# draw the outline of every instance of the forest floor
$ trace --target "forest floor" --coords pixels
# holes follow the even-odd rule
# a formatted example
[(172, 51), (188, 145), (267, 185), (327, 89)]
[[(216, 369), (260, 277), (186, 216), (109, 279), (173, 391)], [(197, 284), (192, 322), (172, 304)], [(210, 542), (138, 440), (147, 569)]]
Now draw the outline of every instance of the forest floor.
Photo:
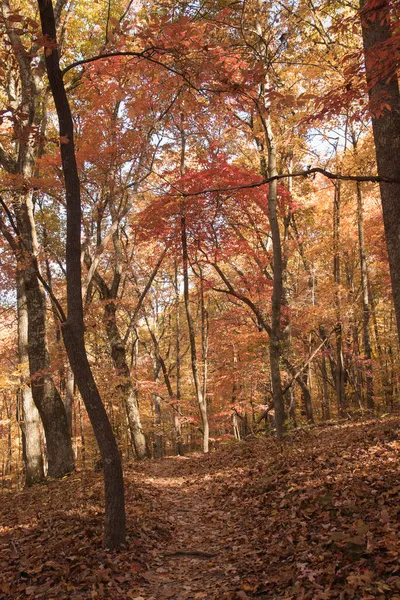
[(347, 423), (296, 431), (284, 444), (271, 439), (230, 444), (206, 456), (174, 457), (129, 465), (126, 469), (126, 490), (129, 536), (127, 548), (118, 553), (102, 550), (102, 475), (86, 471), (77, 472), (60, 482), (52, 482), (19, 492), (2, 492), (0, 496), (0, 599), (138, 600), (191, 599), (217, 600), (262, 599), (400, 599), (400, 484), (398, 466), (400, 446), (400, 418), (389, 418), (379, 422)]

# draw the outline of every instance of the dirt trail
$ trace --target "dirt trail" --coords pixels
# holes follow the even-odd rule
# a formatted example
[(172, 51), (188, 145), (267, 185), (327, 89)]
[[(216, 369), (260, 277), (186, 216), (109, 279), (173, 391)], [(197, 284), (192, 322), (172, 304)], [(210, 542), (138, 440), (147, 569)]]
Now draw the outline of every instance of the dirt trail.
[(222, 508), (214, 494), (215, 487), (210, 483), (214, 477), (207, 473), (199, 474), (206, 462), (206, 457), (195, 456), (187, 459), (174, 458), (148, 463), (144, 466), (141, 480), (142, 484), (151, 486), (159, 491), (162, 504), (163, 517), (171, 524), (173, 534), (160, 544), (154, 552), (154, 559), (150, 569), (142, 575), (147, 584), (141, 589), (141, 596), (146, 600), (161, 600), (169, 598), (180, 600), (199, 599), (244, 598), (248, 597), (244, 591), (240, 591), (240, 578), (236, 571), (240, 559), (239, 548), (232, 545), (233, 535), (237, 536), (237, 523), (232, 533), (231, 514)]

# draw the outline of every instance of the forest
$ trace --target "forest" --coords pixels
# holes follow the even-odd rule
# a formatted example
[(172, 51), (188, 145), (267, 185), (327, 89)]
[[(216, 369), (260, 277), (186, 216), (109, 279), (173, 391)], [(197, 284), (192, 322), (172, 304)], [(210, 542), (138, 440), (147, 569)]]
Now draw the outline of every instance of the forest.
[(400, 55), (399, 0), (120, 0), (0, 0), (0, 316), (0, 569), (0, 598), (152, 599), (329, 598), (400, 598), (398, 485), (400, 320)]

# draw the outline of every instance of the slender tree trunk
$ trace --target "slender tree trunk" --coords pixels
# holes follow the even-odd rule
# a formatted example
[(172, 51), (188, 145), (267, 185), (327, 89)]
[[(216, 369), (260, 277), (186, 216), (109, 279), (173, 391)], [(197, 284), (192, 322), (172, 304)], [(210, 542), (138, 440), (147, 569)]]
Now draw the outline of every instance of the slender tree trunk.
[[(282, 255), (282, 246), (277, 207), (277, 181), (273, 180), (268, 187), (268, 217), (270, 225), (273, 250), (273, 286), (271, 304), (271, 322), (269, 344), (271, 379), (275, 416), (276, 431), (278, 439), (282, 439), (284, 435), (286, 418), (280, 370), (281, 344), (281, 313), (283, 297), (283, 271), (284, 267)], [(265, 94), (268, 80), (260, 85), (260, 95), (257, 106), (258, 115), (263, 129), (264, 140), (257, 142), (260, 154), (260, 166), (263, 177), (273, 177), (277, 175), (276, 155), (276, 147), (271, 122), (271, 107)], [(263, 27), (263, 23), (256, 17), (256, 30), (259, 38), (258, 50), (264, 62), (264, 67), (269, 67)], [(260, 11), (262, 8), (262, 1), (258, 0)]]
[[(394, 5), (388, 0), (382, 0), (378, 3), (366, 0), (360, 0), (360, 6), (367, 82), (368, 84), (378, 171), (379, 176), (399, 180), (400, 168), (400, 99), (398, 79), (395, 65), (392, 72), (384, 72), (387, 63), (379, 59), (379, 54), (382, 50), (388, 54), (395, 51), (395, 43), (392, 34), (393, 23), (390, 22), (391, 11), (393, 11), (393, 22), (396, 18)], [(385, 233), (387, 246), (398, 334), (400, 338), (400, 212), (399, 207), (400, 183), (381, 182), (380, 187)]]
[(83, 468), (85, 468), (86, 464), (86, 442), (84, 426), (83, 420), (82, 409), (82, 404), (80, 396), (78, 396), (78, 401), (79, 423), (79, 429), (81, 441), (81, 459)]
[[(288, 293), (287, 295), (288, 279), (287, 266), (289, 258), (288, 242), (289, 240), (289, 231), (291, 223), (295, 223), (291, 206), (289, 204), (284, 219), (284, 228), (282, 249), (283, 259), (283, 266), (282, 279), (283, 283), (282, 302), (284, 306), (288, 307)], [(287, 411), (292, 426), (297, 427), (295, 389), (291, 385), (286, 392), (284, 400), (286, 401)], [(288, 320), (283, 335), (282, 344), (284, 353), (291, 361), (292, 333), (292, 329), (290, 320)], [(292, 173), (293, 169), (293, 150), (289, 150), (287, 155), (288, 165), (287, 169), (288, 173)], [(310, 275), (309, 284), (313, 290), (313, 278), (311, 274), (311, 270), (304, 255), (302, 254), (304, 264)], [(290, 195), (293, 193), (293, 179), (289, 178), (287, 182), (287, 188)], [(309, 404), (312, 410), (311, 397), (311, 387), (310, 389)], [(312, 296), (312, 302), (314, 305), (314, 293)]]
[(340, 183), (335, 183), (333, 213), (333, 234), (334, 256), (333, 270), (334, 280), (336, 287), (334, 299), (336, 309), (337, 325), (335, 333), (336, 337), (336, 378), (335, 382), (336, 386), (336, 393), (338, 412), (340, 416), (343, 416), (346, 408), (345, 387), (345, 372), (343, 352), (343, 328), (341, 310), (341, 294), (340, 290), (341, 280), (340, 253), (340, 237), (341, 215), (341, 188)]
[[(373, 373), (372, 366), (372, 352), (369, 326), (371, 313), (368, 284), (368, 274), (364, 234), (364, 213), (362, 187), (360, 182), (356, 182), (357, 204), (357, 218), (358, 238), (360, 262), (361, 290), (362, 303), (363, 343), (365, 360), (366, 398), (367, 409), (374, 410), (374, 405)], [(352, 141), (354, 153), (357, 156), (357, 141), (353, 130), (352, 132)]]
[[(155, 428), (155, 458), (163, 458), (163, 448), (162, 425), (162, 419), (161, 398), (156, 392), (154, 395), (154, 408), (155, 420), (154, 424)], [(159, 375), (161, 367), (156, 355), (153, 359), (153, 364), (154, 380), (156, 384), (159, 382)]]
[[(283, 293), (283, 271), (282, 248), (277, 209), (277, 181), (273, 180), (268, 186), (268, 215), (271, 232), (273, 251), (273, 289), (271, 303), (271, 323), (269, 343), (271, 378), (277, 436), (279, 440), (283, 438), (285, 427), (285, 412), (280, 369), (281, 345), (281, 313)], [(269, 115), (262, 115), (263, 110), (269, 112), (265, 105), (264, 96), (264, 84), (261, 93), (264, 104), (259, 111), (264, 130), (265, 144), (267, 151), (267, 159), (266, 161), (264, 145), (259, 146), (261, 172), (264, 177), (273, 177), (277, 175), (276, 158), (276, 149)]]
[[(274, 257), (273, 260), (274, 269), (272, 303), (271, 321), (270, 352), (271, 378), (273, 393), (275, 413), (275, 420), (278, 439), (282, 439), (284, 434), (285, 422), (285, 414), (280, 371), (280, 358), (281, 318), (282, 296), (283, 289), (282, 282), (282, 269), (283, 271), (281, 242), (277, 211), (277, 183), (276, 180), (269, 184), (268, 199), (268, 214), (271, 230)], [(271, 131), (269, 131), (268, 138), (268, 176), (272, 177), (277, 174), (276, 163), (276, 150)]]
[(190, 305), (189, 290), (188, 255), (186, 227), (186, 219), (183, 214), (181, 217), (181, 234), (182, 250), (183, 268), (184, 290), (184, 298), (188, 327), (191, 352), (191, 363), (195, 389), (196, 396), (201, 417), (203, 434), (203, 450), (206, 454), (209, 450), (209, 425), (208, 420), (206, 399), (203, 395), (203, 391), (200, 378), (199, 368), (197, 354), (196, 344), (194, 323)]
[[(298, 381), (302, 383), (302, 397), (305, 415), (308, 423), (312, 423), (314, 422), (312, 401), (311, 397), (310, 388), (308, 382), (308, 373), (304, 371), (299, 377)], [(307, 390), (305, 394), (303, 390)]]
[[(209, 427), (206, 398), (203, 393), (203, 388), (200, 378), (196, 344), (194, 323), (190, 305), (189, 290), (189, 262), (187, 242), (186, 217), (183, 211), (181, 218), (181, 238), (182, 252), (183, 272), (184, 294), (184, 300), (188, 327), (191, 352), (191, 363), (195, 389), (196, 396), (202, 422), (203, 438), (203, 451), (208, 454), (209, 448)], [(181, 158), (180, 167), (181, 177), (185, 172), (185, 153), (186, 141), (183, 123), (185, 118), (182, 113), (181, 118), (181, 126), (179, 130), (181, 137)]]
[(92, 425), (99, 446), (104, 468), (105, 500), (105, 521), (104, 542), (107, 547), (116, 548), (125, 542), (126, 530), (124, 491), (121, 457), (111, 426), (92, 373), (85, 348), (81, 277), (81, 209), (80, 186), (74, 146), (74, 134), (72, 117), (59, 64), (55, 19), (51, 0), (38, 0), (43, 35), (54, 45), (49, 53), (44, 53), (47, 73), (58, 116), (62, 165), (66, 191), (67, 217), (67, 234), (66, 255), (68, 319), (62, 324), (62, 333), (70, 364)]
[(329, 392), (328, 391), (328, 378), (325, 354), (323, 352), (321, 359), (322, 388), (322, 416), (323, 420), (330, 420), (331, 416), (330, 415)]
[[(164, 380), (168, 393), (170, 404), (174, 413), (175, 435), (175, 442), (182, 443), (180, 436), (180, 412), (176, 397), (174, 394), (170, 376), (163, 356), (161, 355), (159, 342), (146, 317), (145, 318), (146, 322), (153, 344), (154, 350), (153, 365), (155, 381), (158, 381), (160, 368), (162, 372)], [(156, 422), (158, 422), (160, 427), (162, 423), (161, 416), (161, 400), (157, 394), (155, 401), (155, 408)], [(177, 445), (178, 454), (183, 456), (183, 448), (179, 448), (179, 445)], [(178, 416), (178, 429), (175, 420)]]
[(201, 332), (202, 354), (202, 363), (203, 367), (202, 374), (202, 390), (203, 398), (206, 399), (207, 395), (208, 362), (209, 325), (208, 316), (208, 312), (205, 299), (204, 289), (204, 285), (203, 274), (200, 266), (200, 296), (201, 318)]
[(40, 417), (33, 400), (31, 388), (27, 383), (29, 379), (29, 372), (28, 363), (29, 359), (28, 350), (28, 316), (26, 302), (25, 290), (22, 276), (18, 272), (17, 289), (18, 321), (18, 347), (19, 361), (21, 368), (21, 383), (22, 417), (20, 423), (22, 434), (24, 464), (25, 470), (25, 482), (27, 486), (40, 482), (44, 479), (44, 472), (43, 459), (41, 450)]
[(362, 290), (363, 330), (363, 338), (364, 354), (366, 362), (365, 368), (366, 386), (366, 401), (368, 409), (373, 410), (374, 406), (373, 374), (372, 367), (372, 352), (369, 328), (370, 316), (370, 305), (368, 291), (368, 279), (364, 237), (363, 212), (363, 202), (362, 197), (361, 184), (357, 181), (357, 215), (358, 235), (360, 259), (361, 285)]
[(381, 387), (383, 391), (384, 399), (385, 403), (388, 404), (389, 387), (390, 389), (389, 380), (389, 374), (387, 369), (387, 365), (384, 356), (384, 350), (382, 344), (381, 335), (379, 330), (374, 297), (371, 287), (368, 280), (368, 293), (370, 304), (370, 313), (372, 317), (373, 328), (375, 339), (376, 348), (379, 361), (379, 371), (381, 374)]
[(175, 295), (176, 317), (175, 348), (176, 370), (176, 401), (174, 413), (174, 426), (176, 451), (177, 455), (182, 456), (184, 455), (184, 449), (183, 444), (180, 411), (181, 389), (181, 370), (180, 347), (180, 300), (177, 263), (175, 261)]
[(240, 432), (240, 428), (238, 420), (238, 417), (236, 412), (233, 412), (231, 417), (232, 421), (233, 431), (235, 439), (236, 439), (240, 441), (241, 437)]

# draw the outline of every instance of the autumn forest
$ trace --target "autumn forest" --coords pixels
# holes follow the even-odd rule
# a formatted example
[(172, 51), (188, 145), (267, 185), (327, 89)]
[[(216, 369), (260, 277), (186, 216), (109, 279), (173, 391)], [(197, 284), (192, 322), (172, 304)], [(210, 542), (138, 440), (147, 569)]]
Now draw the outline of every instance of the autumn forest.
[[(6, 574), (0, 598), (220, 599), (253, 598), (400, 598), (400, 578), (393, 564), (399, 556), (394, 460), (399, 448), (400, 216), (400, 102), (398, 78), (400, 38), (398, 0), (329, 1), (325, 0), (98, 0), (91, 3), (69, 0), (0, 0), (0, 100), (0, 493), (5, 502), (0, 521), (0, 567)], [(41, 539), (50, 524), (74, 547), (60, 554)], [(261, 551), (276, 556), (275, 574), (267, 583)], [(241, 558), (224, 557), (229, 545), (217, 546), (228, 536)], [(171, 521), (181, 523), (178, 546), (171, 545)], [(282, 527), (292, 553), (274, 536)], [(342, 509), (341, 495), (357, 508), (352, 513)], [(214, 559), (226, 565), (224, 577), (216, 575)], [(204, 525), (205, 514), (214, 514), (214, 525)], [(87, 533), (77, 538), (77, 518)], [(26, 507), (26, 515), (14, 513), (13, 505)], [(363, 484), (374, 488), (370, 501)], [(236, 561), (244, 571), (234, 577)]]

